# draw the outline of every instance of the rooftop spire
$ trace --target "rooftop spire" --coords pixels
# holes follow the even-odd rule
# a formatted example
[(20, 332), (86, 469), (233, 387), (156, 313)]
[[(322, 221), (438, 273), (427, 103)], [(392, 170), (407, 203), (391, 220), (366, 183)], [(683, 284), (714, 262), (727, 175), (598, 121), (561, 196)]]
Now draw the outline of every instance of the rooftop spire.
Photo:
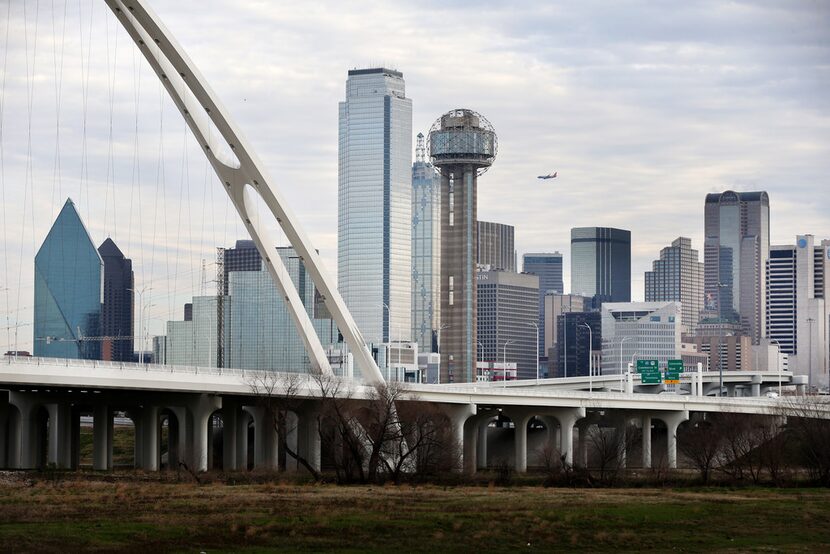
[(416, 162), (425, 162), (425, 145), (424, 136), (422, 132), (417, 135), (416, 158)]

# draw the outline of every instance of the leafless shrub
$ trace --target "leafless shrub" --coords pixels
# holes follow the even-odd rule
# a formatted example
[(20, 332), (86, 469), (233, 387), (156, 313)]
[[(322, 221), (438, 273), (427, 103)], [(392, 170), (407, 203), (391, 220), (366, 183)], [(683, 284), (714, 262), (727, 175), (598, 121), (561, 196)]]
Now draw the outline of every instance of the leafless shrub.
[(678, 429), (678, 448), (698, 471), (704, 484), (708, 484), (713, 471), (719, 467), (723, 456), (724, 448), (724, 439), (721, 426), (714, 421), (711, 415), (704, 414), (703, 416), (697, 417)]
[(258, 372), (251, 379), (249, 384), (259, 403), (264, 408), (266, 420), (270, 422), (277, 434), (280, 451), (294, 459), (311, 474), (314, 479), (319, 481), (322, 475), (309, 461), (306, 457), (290, 447), (287, 437), (296, 430), (296, 419), (290, 418), (291, 413), (299, 413), (305, 400), (298, 395), (305, 381), (303, 375), (292, 373)]
[(598, 478), (604, 482), (611, 483), (615, 481), (623, 468), (626, 455), (636, 441), (637, 432), (634, 427), (626, 427), (626, 433), (621, 433), (619, 428), (607, 427), (598, 425), (591, 428), (587, 433), (588, 445), (596, 464), (595, 468), (599, 473)]
[(787, 426), (793, 436), (794, 446), (801, 464), (807, 471), (811, 478), (825, 485), (830, 485), (830, 419), (827, 419), (830, 408), (830, 400), (819, 397), (792, 397), (782, 409), (782, 413), (788, 414), (787, 421)]

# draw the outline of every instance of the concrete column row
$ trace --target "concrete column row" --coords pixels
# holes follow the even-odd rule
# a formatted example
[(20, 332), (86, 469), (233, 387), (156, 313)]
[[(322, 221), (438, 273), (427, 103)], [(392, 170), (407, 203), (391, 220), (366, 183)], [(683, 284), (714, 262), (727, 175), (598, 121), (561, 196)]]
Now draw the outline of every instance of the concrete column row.
[[(126, 414), (134, 423), (134, 466), (149, 471), (160, 470), (161, 431), (164, 418), (168, 420), (168, 467), (174, 468), (184, 461), (193, 471), (205, 471), (211, 468), (213, 438), (212, 415), (220, 410), (223, 418), (223, 469), (231, 470), (248, 469), (248, 434), (251, 421), (254, 426), (253, 468), (278, 469), (279, 442), (273, 419), (261, 406), (242, 406), (237, 400), (210, 395), (193, 395), (184, 405), (167, 408), (147, 403), (129, 409)], [(0, 401), (0, 467), (27, 469), (49, 464), (66, 469), (77, 468), (80, 461), (80, 417), (82, 412), (69, 401), (40, 396), (30, 393), (10, 392), (8, 401)], [(311, 467), (319, 471), (321, 454), (317, 415), (310, 413), (298, 415), (291, 414), (291, 424), (286, 439), (290, 449), (305, 457)], [(93, 425), (92, 465), (95, 470), (108, 470), (113, 468), (113, 409), (104, 401), (91, 406)], [(291, 458), (285, 466), (296, 471), (298, 464)]]
[[(564, 408), (542, 412), (513, 408), (508, 412), (484, 411), (478, 414), (474, 405), (461, 407), (453, 406), (449, 411), (458, 439), (462, 445), (463, 459), (462, 466), (464, 471), (470, 473), (487, 467), (488, 446), (487, 441), (488, 424), (503, 412), (514, 424), (513, 456), (515, 471), (527, 472), (528, 444), (528, 424), (536, 416), (545, 424), (548, 431), (548, 440), (558, 448), (566, 464), (587, 466), (590, 428), (598, 423), (594, 418), (587, 418), (585, 408)], [(638, 419), (642, 427), (642, 465), (646, 468), (652, 467), (652, 419), (659, 419), (665, 423), (667, 430), (667, 461), (670, 468), (677, 468), (677, 430), (680, 424), (688, 419), (688, 411), (674, 412), (660, 412), (640, 414)], [(623, 412), (616, 417), (614, 425), (620, 441), (622, 467), (627, 464), (626, 437), (628, 425), (634, 415)], [(574, 427), (578, 429), (576, 449), (574, 447)]]

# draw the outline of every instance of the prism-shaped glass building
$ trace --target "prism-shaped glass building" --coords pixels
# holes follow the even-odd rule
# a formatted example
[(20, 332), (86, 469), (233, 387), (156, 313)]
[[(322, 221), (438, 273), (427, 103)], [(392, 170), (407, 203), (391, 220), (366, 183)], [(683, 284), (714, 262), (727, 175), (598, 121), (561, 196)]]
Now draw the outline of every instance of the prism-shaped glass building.
[(34, 356), (80, 359), (100, 359), (100, 330), (103, 295), (103, 261), (79, 215), (73, 201), (68, 198), (35, 257), (34, 318)]

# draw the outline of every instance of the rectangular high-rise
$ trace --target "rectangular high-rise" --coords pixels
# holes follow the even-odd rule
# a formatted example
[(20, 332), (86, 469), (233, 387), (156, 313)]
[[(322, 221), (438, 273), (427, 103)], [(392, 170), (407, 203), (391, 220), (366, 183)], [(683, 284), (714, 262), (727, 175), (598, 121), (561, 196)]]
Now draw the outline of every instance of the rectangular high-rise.
[(828, 385), (828, 370), (830, 366), (830, 336), (830, 305), (827, 298), (830, 293), (830, 240), (822, 240), (818, 246), (813, 235), (798, 235), (795, 245), (772, 246), (767, 264), (767, 284), (766, 325), (767, 335), (771, 342), (780, 346), (781, 351), (789, 355), (789, 369), (795, 373), (807, 376), (812, 387), (824, 387)]
[(630, 302), (626, 303), (603, 303), (601, 310), (602, 346), (602, 375), (624, 373), (629, 362), (636, 366), (636, 359), (658, 360), (660, 368), (666, 367), (668, 359), (679, 359), (681, 347), (681, 305), (677, 302)]
[(433, 351), (435, 339), (434, 335), (440, 324), (440, 176), (434, 167), (426, 158), (424, 135), (419, 132), (416, 150), (416, 159), (412, 169), (412, 340), (418, 343), (420, 352), (428, 353)]
[(741, 323), (755, 345), (766, 335), (766, 269), (769, 252), (770, 215), (768, 194), (764, 191), (754, 192), (726, 192), (707, 194), (705, 202), (705, 232), (704, 255), (705, 272), (704, 281), (705, 297), (704, 310), (715, 313), (720, 320)]
[(409, 335), (412, 327), (411, 317), (411, 216), (412, 102), (405, 94), (405, 83), (401, 72), (385, 68), (350, 69), (346, 85), (346, 100), (339, 105), (338, 258), (338, 287), (367, 344), (388, 342), (391, 336)]
[(562, 254), (558, 252), (553, 253), (527, 253), (523, 255), (522, 272), (539, 276), (539, 333), (544, 340), (540, 347), (538, 355), (542, 358), (548, 354), (545, 346), (548, 342), (545, 317), (545, 294), (562, 294), (564, 290), (563, 279), (563, 263)]
[(571, 229), (571, 293), (592, 298), (595, 307), (604, 302), (629, 302), (631, 298), (631, 234), (629, 230), (601, 227), (586, 227)]
[[(101, 358), (105, 360), (129, 362), (133, 361), (134, 335), (133, 311), (134, 307), (134, 276), (132, 268), (132, 261), (125, 256), (111, 238), (107, 238), (98, 249), (104, 265), (104, 280), (101, 325), (102, 342), (101, 347)], [(142, 346), (139, 350), (144, 350), (143, 342), (139, 341)], [(139, 321), (139, 330), (143, 327)]]
[(514, 231), (514, 226), (493, 222), (477, 221), (477, 237), (476, 262), (478, 266), (482, 266), (486, 269), (516, 272), (516, 257)]
[(538, 287), (538, 276), (502, 271), (482, 271), (477, 273), (477, 353), (479, 361), (496, 362), (516, 362), (519, 379), (536, 378), (537, 358), (535, 354), (537, 336), (532, 324), (537, 319)]
[(693, 331), (698, 322), (703, 305), (703, 287), (704, 265), (699, 260), (698, 251), (691, 248), (691, 239), (684, 237), (678, 237), (669, 246), (662, 249), (660, 253), (660, 259), (653, 262), (653, 270), (645, 272), (645, 302), (674, 301), (681, 302), (683, 315), (681, 319), (687, 333)]

